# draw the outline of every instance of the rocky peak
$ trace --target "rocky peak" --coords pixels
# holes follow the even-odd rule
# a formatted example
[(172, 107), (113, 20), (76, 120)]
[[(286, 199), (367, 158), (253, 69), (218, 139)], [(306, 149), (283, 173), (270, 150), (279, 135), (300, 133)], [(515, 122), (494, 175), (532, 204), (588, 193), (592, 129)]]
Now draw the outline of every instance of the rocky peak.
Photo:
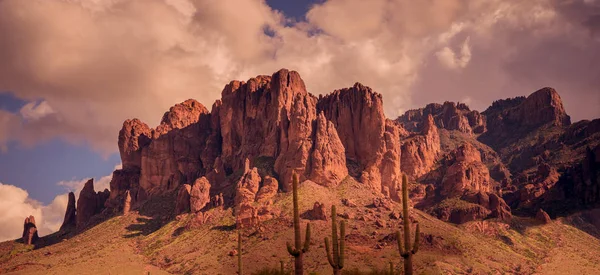
[(96, 213), (97, 199), (96, 193), (94, 189), (93, 179), (89, 179), (84, 185), (84, 186), (80, 192), (79, 197), (77, 201), (77, 207), (76, 226), (78, 230), (82, 229), (87, 223), (92, 216)]
[(69, 192), (68, 197), (68, 201), (63, 223), (60, 228), (60, 230), (65, 230), (72, 227), (75, 227), (76, 223), (76, 205), (75, 196), (73, 192)]
[(77, 202), (76, 213), (76, 227), (78, 231), (84, 229), (94, 215), (100, 213), (104, 208), (104, 204), (109, 197), (110, 193), (106, 188), (104, 191), (96, 193), (94, 189), (93, 179), (90, 179), (85, 183), (83, 188), (80, 192)]
[(39, 238), (38, 234), (35, 220), (34, 216), (30, 216), (25, 218), (24, 223), (24, 228), (22, 236), (23, 243), (29, 245), (35, 244)]
[(553, 88), (545, 87), (531, 94), (527, 98), (519, 97), (512, 99), (501, 100), (494, 102), (490, 108), (483, 112), (488, 118), (488, 123), (494, 130), (499, 128), (504, 129), (509, 127), (505, 124), (514, 125), (518, 127), (523, 126), (538, 126), (546, 124), (550, 124), (554, 126), (566, 126), (570, 125), (570, 118), (566, 113), (559, 95)]
[(173, 129), (182, 129), (192, 124), (197, 123), (202, 115), (206, 115), (210, 113), (204, 105), (193, 99), (189, 99), (181, 103), (177, 104), (170, 108), (170, 110), (163, 115), (160, 125), (155, 129), (154, 134), (154, 138), (156, 138), (160, 135), (164, 134)]
[(141, 164), (141, 148), (142, 148), (149, 144), (151, 135), (151, 129), (144, 123), (138, 119), (128, 119), (123, 124), (122, 128), (119, 133), (118, 140), (118, 145), (123, 167), (124, 169), (131, 168), (140, 168)]
[(318, 112), (323, 111), (327, 119), (332, 121), (346, 150), (346, 157), (351, 160), (358, 162), (363, 168), (375, 161), (377, 151), (381, 145), (381, 138), (385, 129), (385, 116), (383, 110), (382, 96), (371, 89), (357, 82), (353, 87), (337, 90), (330, 94), (319, 98), (317, 106)]
[(457, 130), (464, 133), (470, 134), (474, 133), (479, 134), (485, 131), (486, 127), (485, 117), (477, 111), (471, 111), (469, 107), (463, 103), (456, 103), (447, 101), (442, 104), (437, 104), (435, 103), (429, 104), (424, 108), (406, 111), (405, 114), (397, 118), (396, 121), (401, 124), (410, 132), (417, 132), (424, 127), (423, 124), (430, 123), (428, 116), (431, 115), (437, 127), (449, 130)]

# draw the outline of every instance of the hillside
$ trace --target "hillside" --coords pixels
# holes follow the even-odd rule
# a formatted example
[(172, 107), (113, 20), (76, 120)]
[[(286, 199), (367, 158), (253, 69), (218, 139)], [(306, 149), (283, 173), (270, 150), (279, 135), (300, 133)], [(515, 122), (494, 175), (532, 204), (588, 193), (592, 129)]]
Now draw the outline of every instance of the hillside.
[[(237, 258), (227, 255), (236, 245), (235, 220), (231, 217), (230, 209), (209, 211), (213, 221), (198, 228), (185, 230), (192, 215), (185, 214), (174, 220), (162, 219), (163, 215), (147, 216), (137, 213), (114, 217), (72, 238), (56, 244), (31, 251), (29, 247), (15, 242), (5, 242), (1, 244), (0, 272), (11, 274), (133, 274), (161, 274), (165, 273), (186, 274), (235, 274)], [(596, 274), (600, 268), (600, 259), (597, 255), (600, 245), (599, 239), (577, 228), (567, 218), (545, 225), (531, 218), (515, 218), (510, 226), (490, 220), (471, 222), (459, 226), (448, 224), (415, 209), (412, 215), (421, 225), (422, 246), (415, 258), (417, 274), (486, 274), (490, 273), (535, 274)], [(344, 270), (356, 269), (367, 271), (373, 268), (385, 268), (391, 260), (397, 268), (401, 264), (393, 233), (398, 227), (399, 221), (387, 218), (392, 211), (400, 211), (401, 205), (390, 201), (391, 209), (371, 207), (372, 199), (380, 196), (364, 189), (364, 186), (352, 180), (346, 180), (335, 191), (309, 182), (301, 185), (300, 193), (302, 212), (311, 209), (314, 201), (335, 202), (339, 213), (347, 213), (355, 217), (348, 221), (347, 240), (347, 265)], [(263, 230), (244, 230), (244, 246), (243, 257), (248, 273), (266, 266), (277, 267), (282, 259), (290, 268), (292, 259), (285, 249), (285, 242), (292, 239), (290, 213), (291, 195), (278, 196), (274, 205), (282, 208), (282, 215), (262, 225)], [(329, 275), (330, 268), (325, 257), (322, 240), (330, 231), (329, 221), (302, 219), (303, 223), (309, 222), (313, 225), (312, 246), (306, 257), (307, 270)], [(342, 198), (351, 199), (358, 207), (346, 207), (340, 202)], [(375, 219), (385, 220), (387, 225), (384, 229), (375, 225)], [(581, 227), (587, 224), (576, 224)]]

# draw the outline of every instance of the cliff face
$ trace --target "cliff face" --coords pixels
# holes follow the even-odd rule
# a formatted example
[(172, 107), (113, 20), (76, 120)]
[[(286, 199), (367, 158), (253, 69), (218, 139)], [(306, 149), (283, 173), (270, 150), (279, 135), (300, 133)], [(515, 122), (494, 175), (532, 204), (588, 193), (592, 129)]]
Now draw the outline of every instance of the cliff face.
[[(114, 172), (110, 195), (104, 204), (110, 209), (122, 209), (128, 190), (132, 207), (166, 192), (174, 192), (185, 185), (191, 188), (202, 177), (203, 186), (202, 201), (210, 201), (207, 205), (235, 206), (242, 214), (241, 219), (250, 224), (268, 212), (268, 200), (278, 192), (290, 192), (292, 175), (298, 174), (300, 182), (308, 180), (327, 187), (335, 187), (348, 176), (399, 202), (399, 180), (402, 172), (418, 183), (410, 196), (418, 207), (431, 207), (448, 198), (455, 197), (473, 203), (474, 194), (493, 198), (495, 207), (482, 202), (480, 215), (510, 216), (508, 203), (514, 207), (534, 207), (536, 199), (555, 185), (564, 170), (580, 160), (581, 144), (596, 145), (600, 130), (600, 121), (582, 122), (571, 125), (558, 93), (550, 88), (544, 88), (528, 96), (496, 101), (484, 112), (480, 113), (461, 103), (428, 104), (425, 108), (408, 111), (394, 121), (384, 116), (382, 95), (359, 83), (317, 98), (308, 92), (298, 72), (283, 69), (270, 76), (261, 75), (246, 81), (233, 81), (226, 85), (210, 111), (200, 103), (191, 99), (176, 105), (163, 115), (160, 125), (153, 129), (137, 119), (125, 120), (118, 139), (123, 168)], [(186, 212), (187, 198), (182, 198), (179, 212)], [(446, 208), (444, 214), (453, 213)]]

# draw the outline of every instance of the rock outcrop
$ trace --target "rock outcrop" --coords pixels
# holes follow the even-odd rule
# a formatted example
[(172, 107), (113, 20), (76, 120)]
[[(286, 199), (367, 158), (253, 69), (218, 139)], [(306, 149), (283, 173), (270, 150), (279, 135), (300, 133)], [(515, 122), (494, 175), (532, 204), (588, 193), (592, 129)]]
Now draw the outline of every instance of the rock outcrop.
[(438, 156), (440, 149), (440, 140), (438, 132), (431, 114), (428, 114), (421, 125), (420, 134), (413, 135), (402, 141), (401, 154), (401, 168), (404, 173), (411, 177), (416, 178), (430, 171), (434, 164)]
[(552, 221), (550, 217), (544, 210), (540, 208), (536, 214), (536, 220), (537, 220), (545, 224), (551, 223)]
[(400, 172), (400, 155), (399, 140), (401, 131), (399, 126), (385, 118), (383, 111), (382, 95), (357, 82), (353, 87), (334, 91), (330, 94), (319, 98), (317, 108), (319, 112), (323, 112), (326, 118), (333, 123), (344, 147), (349, 172), (353, 176), (359, 178), (362, 183), (370, 185), (376, 190), (382, 192), (387, 192), (394, 198), (399, 200), (398, 191), (398, 184)]
[[(293, 172), (298, 175), (300, 182), (312, 181), (327, 187), (335, 187), (349, 175), (389, 198), (400, 202), (399, 181), (401, 171), (409, 175), (413, 181), (424, 184), (411, 189), (415, 205), (429, 207), (450, 197), (462, 198), (471, 193), (484, 193), (487, 199), (457, 214), (445, 211), (458, 222), (481, 216), (509, 219), (511, 211), (503, 197), (513, 205), (536, 209), (539, 200), (546, 199), (558, 185), (569, 197), (586, 194), (586, 201), (597, 202), (595, 185), (583, 180), (573, 190), (559, 183), (566, 170), (575, 177), (589, 170), (570, 168), (577, 160), (582, 144), (596, 145), (600, 131), (600, 121), (571, 124), (556, 90), (545, 88), (525, 97), (498, 101), (481, 114), (460, 103), (429, 104), (425, 108), (408, 111), (396, 120), (385, 119), (382, 95), (359, 83), (317, 98), (308, 92), (298, 72), (283, 69), (270, 76), (262, 75), (243, 81), (232, 81), (226, 85), (210, 111), (197, 101), (190, 99), (174, 106), (164, 114), (160, 124), (154, 129), (136, 119), (125, 121), (119, 135), (119, 146), (123, 167), (113, 173), (110, 196), (103, 205), (115, 209), (123, 208), (127, 191), (131, 199), (131, 208), (136, 208), (150, 198), (179, 190), (176, 212), (195, 212), (207, 206), (234, 206), (239, 222), (250, 225), (272, 214), (271, 201), (279, 191), (290, 192)], [(185, 195), (195, 191), (181, 186), (199, 180), (205, 181), (196, 204), (187, 205)], [(104, 194), (96, 194), (97, 204), (104, 200)]]
[(187, 213), (191, 211), (190, 201), (191, 195), (191, 191), (192, 187), (188, 184), (183, 184), (180, 188), (177, 195), (175, 207), (175, 213), (176, 215), (184, 213)]
[(437, 104), (435, 103), (429, 104), (424, 108), (406, 111), (405, 114), (397, 118), (396, 121), (403, 125), (405, 129), (411, 132), (417, 132), (424, 127), (422, 124), (429, 123), (427, 117), (432, 116), (434, 122), (437, 127), (449, 130), (455, 130), (469, 134), (480, 134), (486, 131), (486, 117), (477, 111), (471, 111), (467, 105), (463, 103), (445, 102), (442, 104)]
[(205, 206), (209, 204), (210, 200), (210, 191), (211, 185), (205, 177), (201, 177), (194, 182), (194, 184), (191, 188), (190, 197), (190, 208), (192, 213), (196, 213), (201, 211)]
[(256, 202), (263, 203), (267, 203), (277, 194), (278, 188), (278, 181), (274, 178), (270, 176), (267, 176), (263, 179), (263, 183), (255, 197)]
[(24, 244), (30, 245), (34, 244), (38, 241), (39, 237), (38, 234), (35, 220), (34, 216), (30, 216), (25, 218), (24, 223), (24, 228), (22, 236), (22, 240)]
[(92, 178), (85, 183), (83, 188), (80, 192), (77, 202), (76, 213), (76, 229), (79, 231), (83, 230), (88, 224), (93, 216), (100, 213), (105, 207), (105, 203), (109, 197), (110, 192), (106, 189), (101, 192), (95, 192)]
[(71, 228), (75, 228), (76, 224), (76, 203), (75, 196), (73, 192), (69, 192), (68, 197), (68, 201), (67, 205), (63, 222), (60, 228), (61, 231), (70, 229)]
[(128, 189), (125, 193), (125, 196), (123, 206), (123, 215), (127, 215), (130, 212), (131, 208), (132, 199), (130, 195), (130, 191)]
[(302, 214), (303, 218), (311, 220), (322, 220), (327, 221), (328, 217), (325, 204), (319, 202), (315, 202), (312, 209), (309, 210)]
[(443, 178), (440, 194), (445, 197), (461, 196), (465, 191), (478, 192), (491, 192), (491, 186), (489, 172), (488, 168), (481, 162), (481, 156), (478, 150), (468, 143), (466, 143), (455, 150), (452, 155), (454, 156), (453, 162), (447, 169), (446, 173)]

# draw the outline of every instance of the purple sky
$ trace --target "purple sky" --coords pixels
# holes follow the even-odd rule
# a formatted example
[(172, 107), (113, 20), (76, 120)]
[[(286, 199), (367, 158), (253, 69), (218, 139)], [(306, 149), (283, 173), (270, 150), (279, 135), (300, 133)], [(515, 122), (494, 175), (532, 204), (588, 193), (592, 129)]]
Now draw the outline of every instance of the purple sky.
[(551, 86), (559, 92), (573, 121), (600, 118), (600, 0), (459, 0), (431, 1), (396, 0), (321, 0), (311, 1), (267, 0), (236, 0), (228, 1), (182, 0), (114, 1), (102, 0), (0, 0), (0, 144), (0, 189), (15, 207), (0, 214), (0, 231), (31, 211), (44, 216), (48, 232), (54, 228), (61, 215), (64, 192), (81, 188), (82, 180), (92, 177), (99, 181), (97, 189), (108, 184), (111, 173), (119, 163), (117, 136), (123, 120), (136, 117), (155, 127), (168, 107), (192, 97), (209, 108), (220, 95), (222, 87), (232, 79), (244, 80), (260, 74), (270, 74), (284, 67), (300, 72), (310, 93), (322, 94), (360, 82), (383, 94), (386, 115), (393, 118), (409, 109), (447, 100), (463, 102), (482, 112), (493, 100), (529, 94), (542, 87)]

